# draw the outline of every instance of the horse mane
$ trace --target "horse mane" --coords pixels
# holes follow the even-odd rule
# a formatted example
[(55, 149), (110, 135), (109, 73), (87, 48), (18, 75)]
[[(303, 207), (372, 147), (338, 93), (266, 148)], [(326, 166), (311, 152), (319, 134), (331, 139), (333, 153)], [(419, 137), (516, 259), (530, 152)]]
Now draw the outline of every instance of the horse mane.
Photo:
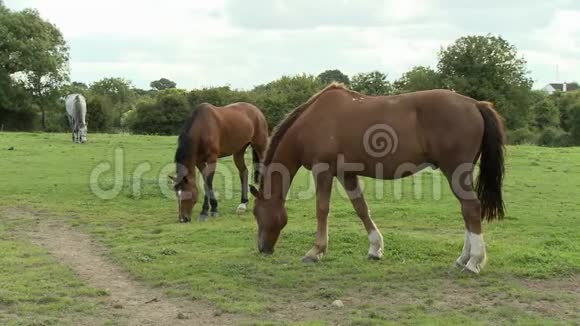
[(185, 121), (183, 131), (179, 134), (177, 144), (178, 142), (178, 146), (175, 155), (175, 163), (183, 163), (191, 156), (193, 148), (192, 147), (192, 138), (190, 134), (194, 122), (199, 115), (199, 112), (205, 107), (210, 105), (207, 103), (202, 103), (195, 107), (190, 117)]
[(329, 90), (336, 89), (340, 89), (344, 90), (349, 91), (343, 84), (334, 82), (329, 85), (317, 93), (312, 96), (309, 100), (299, 106), (288, 114), (278, 125), (274, 130), (267, 149), (264, 161), (265, 166), (269, 165), (272, 161), (277, 148), (286, 133), (297, 119), (305, 112), (308, 107), (312, 104), (324, 93)]

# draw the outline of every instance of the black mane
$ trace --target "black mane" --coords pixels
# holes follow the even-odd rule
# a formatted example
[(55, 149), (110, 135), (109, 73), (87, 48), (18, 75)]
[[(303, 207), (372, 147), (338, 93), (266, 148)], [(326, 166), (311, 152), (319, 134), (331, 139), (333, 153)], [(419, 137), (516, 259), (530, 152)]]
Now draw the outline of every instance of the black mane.
[(190, 133), (193, 124), (195, 120), (199, 115), (200, 110), (208, 105), (206, 102), (195, 107), (190, 117), (186, 121), (183, 130), (178, 137), (178, 146), (175, 155), (175, 163), (183, 163), (191, 156), (192, 146), (192, 141)]

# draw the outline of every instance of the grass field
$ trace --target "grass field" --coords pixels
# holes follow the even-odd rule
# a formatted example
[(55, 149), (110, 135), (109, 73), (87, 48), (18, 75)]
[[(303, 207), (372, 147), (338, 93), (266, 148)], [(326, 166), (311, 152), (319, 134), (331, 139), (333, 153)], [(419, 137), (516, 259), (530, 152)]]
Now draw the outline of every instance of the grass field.
[[(437, 172), (426, 172), (416, 178), (395, 182), (366, 182), (366, 196), (374, 218), (385, 239), (385, 257), (379, 262), (367, 261), (368, 241), (363, 226), (340, 191), (334, 191), (329, 226), (330, 238), (328, 255), (319, 264), (304, 264), (299, 259), (311, 247), (315, 233), (314, 202), (309, 174), (302, 170), (295, 180), (288, 205), (289, 221), (272, 257), (258, 255), (255, 244), (255, 221), (250, 211), (241, 217), (234, 214), (239, 198), (238, 177), (230, 158), (222, 160), (218, 170), (233, 174), (233, 189), (223, 177), (216, 177), (215, 190), (223, 197), (220, 201), (220, 217), (205, 223), (177, 224), (175, 199), (163, 194), (159, 184), (166, 185), (175, 148), (176, 137), (155, 137), (120, 135), (90, 135), (89, 144), (72, 145), (68, 134), (49, 134), (0, 133), (0, 324), (28, 325), (93, 323), (122, 324), (110, 311), (106, 289), (95, 288), (27, 236), (27, 230), (34, 227), (34, 219), (21, 218), (14, 212), (33, 212), (42, 218), (59, 220), (91, 236), (110, 250), (110, 258), (137, 281), (186, 304), (193, 301), (207, 303), (220, 315), (228, 315), (230, 320), (253, 324), (339, 324), (372, 325), (415, 323), (436, 324), (463, 323), (580, 324), (580, 148), (544, 148), (528, 146), (509, 147), (505, 188), (507, 215), (503, 222), (484, 225), (489, 263), (479, 276), (465, 274), (451, 267), (463, 245), (463, 222), (458, 204)], [(92, 188), (112, 189), (117, 178), (120, 192), (111, 199), (101, 199), (110, 193), (95, 193)], [(95, 168), (104, 170), (103, 162), (110, 162), (112, 169), (95, 178)], [(330, 304), (338, 298), (346, 305), (338, 309)]]

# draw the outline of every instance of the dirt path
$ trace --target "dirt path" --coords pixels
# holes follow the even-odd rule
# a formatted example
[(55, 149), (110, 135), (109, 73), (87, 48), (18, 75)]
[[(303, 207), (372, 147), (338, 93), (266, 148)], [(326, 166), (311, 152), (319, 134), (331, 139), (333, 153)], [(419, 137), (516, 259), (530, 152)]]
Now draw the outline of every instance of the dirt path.
[(33, 231), (26, 232), (34, 243), (44, 248), (60, 262), (73, 270), (84, 281), (91, 287), (106, 290), (109, 294), (109, 302), (111, 309), (115, 309), (115, 315), (121, 315), (122, 324), (133, 325), (228, 325), (237, 324), (235, 316), (215, 314), (215, 308), (196, 302), (184, 302), (180, 303), (175, 299), (170, 299), (158, 291), (144, 286), (129, 277), (127, 273), (123, 271), (108, 259), (107, 250), (93, 240), (89, 236), (74, 229), (63, 222), (22, 211), (11, 210), (9, 214), (29, 217), (36, 221)]

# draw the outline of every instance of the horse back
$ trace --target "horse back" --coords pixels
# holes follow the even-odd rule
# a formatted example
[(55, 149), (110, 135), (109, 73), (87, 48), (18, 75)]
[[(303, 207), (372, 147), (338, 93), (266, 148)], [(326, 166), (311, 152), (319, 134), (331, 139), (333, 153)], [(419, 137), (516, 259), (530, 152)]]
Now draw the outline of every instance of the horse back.
[(389, 178), (396, 174), (396, 169), (402, 165), (416, 166), (418, 171), (423, 164), (438, 165), (444, 155), (463, 155), (472, 159), (476, 156), (480, 146), (483, 132), (482, 118), (476, 105), (477, 101), (450, 91), (438, 90), (418, 92), (393, 96), (367, 96), (346, 90), (338, 89), (325, 92), (300, 116), (289, 130), (283, 142), (286, 148), (293, 148), (303, 165), (307, 167), (317, 162), (336, 162), (339, 156), (346, 162), (361, 162), (368, 171), (361, 171), (361, 175), (374, 176), (375, 166), (379, 163), (385, 169), (381, 171), (383, 178)]
[(207, 105), (200, 109), (204, 111), (199, 113), (198, 129), (200, 130), (199, 136), (205, 147), (217, 152), (219, 157), (223, 157), (232, 155), (238, 152), (254, 141), (257, 137), (264, 138), (263, 142), (267, 141), (267, 124), (264, 116), (260, 110), (255, 106), (251, 104), (243, 102), (239, 102), (223, 107), (218, 107), (211, 105)]
[(86, 113), (86, 101), (84, 97), (80, 94), (71, 94), (66, 97), (65, 104), (66, 110), (68, 115), (72, 117), (74, 121), (77, 121), (85, 125)]

